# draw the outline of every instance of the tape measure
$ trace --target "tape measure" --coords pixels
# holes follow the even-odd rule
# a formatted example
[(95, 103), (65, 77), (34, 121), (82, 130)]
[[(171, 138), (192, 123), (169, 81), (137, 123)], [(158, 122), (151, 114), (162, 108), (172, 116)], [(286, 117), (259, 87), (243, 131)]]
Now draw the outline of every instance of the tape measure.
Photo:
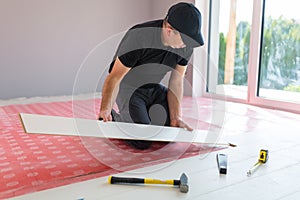
[(259, 158), (257, 163), (247, 172), (247, 176), (251, 176), (255, 171), (261, 164), (265, 164), (268, 160), (269, 157), (268, 150), (261, 149), (259, 154)]
[(264, 163), (266, 163), (268, 160), (268, 155), (269, 157), (268, 152), (268, 150), (262, 150), (264, 149), (260, 150), (259, 158), (259, 162)]

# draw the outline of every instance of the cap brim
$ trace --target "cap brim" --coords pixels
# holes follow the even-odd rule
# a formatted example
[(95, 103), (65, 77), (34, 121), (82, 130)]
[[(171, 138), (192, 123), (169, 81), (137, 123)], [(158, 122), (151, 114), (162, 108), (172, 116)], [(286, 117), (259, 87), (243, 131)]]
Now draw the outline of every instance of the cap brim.
[(181, 34), (181, 37), (184, 43), (187, 47), (191, 47), (193, 48), (197, 47), (202, 46), (204, 45), (204, 41), (201, 33), (193, 36), (189, 36), (183, 33), (179, 33)]

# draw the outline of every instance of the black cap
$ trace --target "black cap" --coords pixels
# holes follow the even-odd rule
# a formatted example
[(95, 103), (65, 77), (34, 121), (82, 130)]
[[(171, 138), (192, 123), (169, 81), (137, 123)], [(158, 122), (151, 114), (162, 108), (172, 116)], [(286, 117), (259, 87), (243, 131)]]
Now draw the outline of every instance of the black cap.
[(180, 32), (183, 42), (189, 47), (196, 47), (204, 45), (204, 41), (201, 32), (201, 15), (200, 11), (193, 5), (194, 4), (181, 2), (172, 6), (168, 11), (167, 17), (166, 18), (168, 23), (174, 28), (178, 31)]

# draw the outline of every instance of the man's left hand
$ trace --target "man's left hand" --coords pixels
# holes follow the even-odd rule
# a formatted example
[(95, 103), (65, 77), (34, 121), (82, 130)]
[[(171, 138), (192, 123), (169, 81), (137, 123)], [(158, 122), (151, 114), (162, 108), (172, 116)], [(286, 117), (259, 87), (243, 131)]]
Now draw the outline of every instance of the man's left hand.
[(176, 127), (183, 128), (189, 131), (193, 131), (193, 127), (192, 129), (190, 126), (180, 119), (174, 119), (170, 121), (170, 126), (172, 127)]

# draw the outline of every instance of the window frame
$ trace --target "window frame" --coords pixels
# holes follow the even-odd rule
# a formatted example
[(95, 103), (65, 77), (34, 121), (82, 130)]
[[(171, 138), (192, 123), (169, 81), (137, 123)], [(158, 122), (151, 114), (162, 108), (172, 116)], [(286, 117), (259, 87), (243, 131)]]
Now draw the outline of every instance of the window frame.
[(215, 99), (241, 103), (268, 108), (279, 110), (287, 111), (296, 113), (300, 113), (300, 103), (287, 102), (259, 97), (258, 95), (259, 85), (258, 83), (259, 79), (259, 74), (261, 54), (261, 50), (263, 37), (264, 15), (264, 4), (265, 0), (253, 0), (252, 23), (251, 27), (250, 40), (250, 44), (248, 70), (248, 84), (247, 99), (240, 99), (233, 97), (208, 92), (206, 87), (209, 87), (208, 78), (208, 63), (211, 59), (209, 53), (212, 33), (210, 31), (210, 18), (217, 17), (212, 15), (210, 3), (212, 1), (210, 0), (201, 1), (199, 0), (195, 2), (198, 7), (202, 9), (203, 17), (203, 23), (202, 30), (205, 38), (207, 38), (202, 50), (195, 50), (193, 59), (194, 63), (193, 72), (193, 96), (201, 96)]

